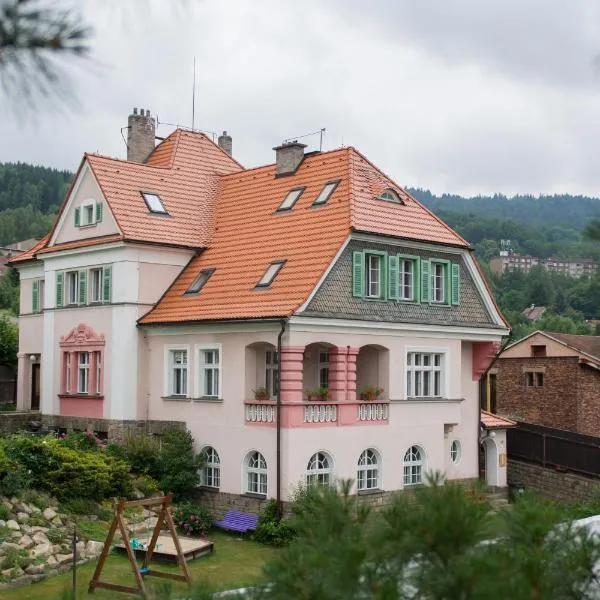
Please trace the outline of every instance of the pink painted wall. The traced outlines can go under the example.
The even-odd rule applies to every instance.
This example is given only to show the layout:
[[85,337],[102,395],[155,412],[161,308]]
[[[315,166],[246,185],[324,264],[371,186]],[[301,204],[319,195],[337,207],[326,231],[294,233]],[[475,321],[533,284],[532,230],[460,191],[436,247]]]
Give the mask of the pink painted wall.
[[95,418],[103,418],[104,414],[103,407],[103,400],[96,398],[66,398],[64,397],[60,399],[60,415]]
[[[91,172],[87,169],[81,176],[81,182],[73,196],[71,196],[71,202],[62,225],[57,233],[55,243],[59,244],[64,242],[119,233],[118,227],[112,215],[108,206],[103,197],[102,193]],[[103,201],[103,214],[101,222],[90,226],[78,227],[74,226],[74,214],[75,208],[87,203],[88,200]],[[140,202],[144,201],[140,195]]]
[[[373,447],[382,454],[382,483],[385,491],[403,487],[403,457],[409,446],[417,443],[426,452],[426,469],[443,471],[448,478],[469,478],[478,476],[478,402],[477,383],[472,380],[472,343],[453,339],[432,338],[376,333],[349,334],[313,333],[293,330],[284,336],[284,346],[299,350],[283,354],[285,364],[301,363],[303,346],[325,340],[337,346],[358,348],[375,343],[388,349],[389,382],[381,382],[390,394],[389,424],[341,426],[337,424],[283,428],[282,439],[284,489],[289,491],[304,477],[307,463],[314,451],[324,450],[332,455],[337,477],[355,478],[357,458],[364,449]],[[278,327],[273,325],[271,331],[243,332],[222,326],[210,332],[210,326],[187,328],[178,334],[175,330],[147,330],[148,342],[147,361],[149,410],[150,418],[183,420],[187,422],[199,448],[209,444],[218,450],[221,461],[221,491],[236,493],[242,492],[242,464],[247,451],[255,449],[263,453],[269,465],[269,496],[275,495],[275,426],[268,425],[245,424],[244,401],[253,399],[249,395],[259,370],[255,360],[246,347],[254,342],[276,343]],[[190,386],[196,377],[195,362],[191,358],[195,344],[221,343],[222,361],[222,402],[163,400],[166,345],[186,345],[191,351],[189,368]],[[406,351],[417,350],[446,351],[448,400],[432,401],[405,401],[404,396]],[[296,389],[300,392],[304,383],[282,379],[282,389],[284,398],[298,401]],[[455,465],[450,458],[450,445],[455,438],[461,443],[461,460]],[[355,404],[340,407],[338,419],[352,419],[344,411],[355,411]]]

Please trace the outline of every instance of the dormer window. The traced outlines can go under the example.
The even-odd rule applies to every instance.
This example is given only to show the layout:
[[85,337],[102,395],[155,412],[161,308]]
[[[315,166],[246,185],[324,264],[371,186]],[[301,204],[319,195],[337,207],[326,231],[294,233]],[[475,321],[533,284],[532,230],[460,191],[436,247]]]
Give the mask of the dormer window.
[[141,192],[144,200],[148,208],[151,213],[162,214],[169,214],[165,208],[159,195],[155,193],[147,192]]
[[377,199],[381,200],[395,203],[400,204],[404,204],[404,203],[396,191],[390,188],[386,189],[380,193]]
[[293,188],[295,189],[290,190],[280,205],[277,210],[280,211],[291,210],[304,191],[306,187]]
[[200,272],[186,291],[185,294],[196,294],[202,289],[209,279],[214,272],[216,268],[208,268],[200,271]]
[[326,183],[325,185],[311,206],[316,206],[325,204],[333,193],[341,180],[337,180]]
[[281,260],[279,261],[275,261],[271,263],[260,280],[255,287],[259,288],[264,288],[270,286],[273,281],[285,263],[285,260]]

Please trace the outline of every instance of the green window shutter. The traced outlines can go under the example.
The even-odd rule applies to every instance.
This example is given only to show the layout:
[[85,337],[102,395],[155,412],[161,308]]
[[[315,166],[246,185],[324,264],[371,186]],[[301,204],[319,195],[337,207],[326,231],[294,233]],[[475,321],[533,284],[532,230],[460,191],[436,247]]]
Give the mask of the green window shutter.
[[98,223],[102,221],[103,211],[103,205],[101,202],[97,202],[95,207],[96,213],[96,222],[98,222]]
[[353,251],[353,283],[352,288],[354,297],[363,297],[365,285],[364,278],[364,257],[362,252],[358,251]]
[[39,280],[33,280],[32,285],[32,312],[36,313],[41,311],[40,310],[39,284],[40,284]]
[[452,262],[451,267],[451,305],[460,305],[460,265]]
[[421,287],[420,285],[421,292],[421,302],[430,302],[431,275],[431,265],[430,261],[426,260],[421,260]]
[[87,270],[81,270],[78,277],[79,283],[79,304],[84,306],[87,302]]
[[63,307],[64,297],[64,272],[56,272],[56,307]]
[[80,207],[76,207],[74,211],[74,222],[75,226],[79,226],[80,224]]
[[102,299],[103,303],[111,303],[112,287],[112,270],[111,266],[105,266],[103,270],[103,286]]
[[388,258],[388,298],[391,300],[397,300],[399,297],[399,257],[396,255],[390,255]]
[[387,299],[388,297],[388,261],[388,255],[386,251],[385,253],[381,253],[381,259],[380,263],[381,271],[381,299]]

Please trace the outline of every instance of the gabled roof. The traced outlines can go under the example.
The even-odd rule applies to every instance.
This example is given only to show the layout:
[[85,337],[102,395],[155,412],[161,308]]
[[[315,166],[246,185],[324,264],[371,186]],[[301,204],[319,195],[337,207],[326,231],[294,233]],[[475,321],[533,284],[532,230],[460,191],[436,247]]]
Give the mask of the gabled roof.
[[37,252],[46,246],[47,243],[50,238],[50,234],[48,234],[42,238],[33,246],[28,250],[12,258],[9,262],[9,264],[13,264],[25,262],[29,260],[34,260]]
[[[345,241],[353,231],[369,232],[440,244],[469,247],[465,241],[375,167],[352,147],[306,156],[293,176],[275,177],[275,165],[233,173],[222,177],[217,207],[216,228],[209,248],[193,259],[155,307],[139,321],[144,324],[169,323],[200,320],[282,317],[293,314],[308,297]],[[256,289],[256,285],[270,263],[285,259],[285,264],[268,289]],[[184,294],[200,271],[214,267],[214,272],[199,294]],[[325,184],[334,180],[341,181],[326,204],[316,207],[311,205]],[[305,187],[304,191],[291,210],[278,212],[278,208],[291,188]],[[404,204],[391,203],[375,199],[385,188],[396,189]]]
[[558,341],[575,350],[588,355],[600,361],[600,336],[579,335],[559,333],[553,333],[545,334],[545,332],[540,332]]

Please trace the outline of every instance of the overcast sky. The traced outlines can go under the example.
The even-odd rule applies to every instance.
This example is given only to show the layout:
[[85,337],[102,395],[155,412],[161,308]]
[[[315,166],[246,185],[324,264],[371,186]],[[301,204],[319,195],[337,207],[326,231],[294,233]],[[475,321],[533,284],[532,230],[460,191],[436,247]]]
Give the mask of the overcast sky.
[[[85,18],[94,28],[93,59],[83,66],[67,63],[78,106],[57,111],[48,100],[40,104],[36,117],[16,118],[3,97],[0,115],[0,161],[23,161],[75,170],[84,150],[125,157],[121,131],[133,106],[148,108],[162,122],[191,126],[193,58],[197,61],[196,127],[213,132],[230,131],[235,157],[248,167],[274,161],[272,147],[283,140],[326,128],[324,149],[353,144],[401,185],[425,187],[437,193],[581,193],[600,196],[600,72],[593,63],[600,50],[600,2],[594,0],[258,0],[79,0]],[[157,135],[167,135],[173,127],[159,124]],[[318,149],[318,135],[303,140]]]

